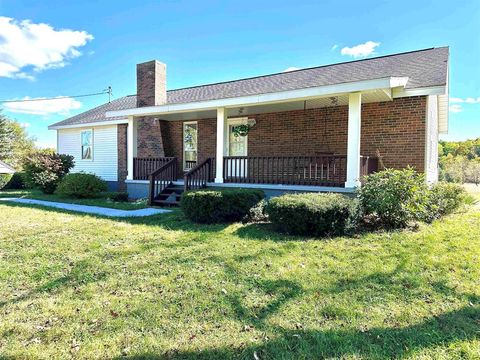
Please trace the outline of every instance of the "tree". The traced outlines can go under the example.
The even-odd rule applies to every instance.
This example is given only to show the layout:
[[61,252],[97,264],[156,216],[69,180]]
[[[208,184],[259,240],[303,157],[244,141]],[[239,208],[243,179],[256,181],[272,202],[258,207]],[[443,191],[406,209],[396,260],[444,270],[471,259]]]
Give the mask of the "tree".
[[12,127],[11,127],[9,119],[4,116],[5,115],[0,114],[0,160],[8,162],[10,161],[13,155],[14,133]]
[[24,128],[17,122],[8,118],[0,113],[0,160],[4,161],[16,169],[21,169],[24,160],[34,152],[36,151],[35,145],[33,137],[29,137]]

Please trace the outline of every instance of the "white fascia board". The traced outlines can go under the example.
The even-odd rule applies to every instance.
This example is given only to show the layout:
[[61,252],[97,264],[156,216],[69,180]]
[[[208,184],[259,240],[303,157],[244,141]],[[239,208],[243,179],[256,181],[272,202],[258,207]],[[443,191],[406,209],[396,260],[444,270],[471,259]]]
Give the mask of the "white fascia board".
[[145,107],[106,112],[106,117],[125,116],[145,116],[197,111],[202,111],[212,110],[223,107],[225,108],[243,106],[256,105],[260,105],[285,102],[297,100],[306,100],[319,97],[337,95],[346,93],[375,90],[378,89],[389,89],[394,87],[403,86],[407,83],[408,78],[404,77],[388,77],[377,79],[360,81],[294,90],[256,95],[197,102],[166,105]]
[[442,95],[446,93],[446,86],[436,86],[432,87],[416,88],[410,89],[398,88],[394,88],[392,94],[394,99],[395,98],[408,97],[417,96],[440,95]]
[[57,130],[61,129],[80,128],[87,127],[104,126],[109,125],[124,124],[128,124],[128,118],[116,120],[96,122],[77,124],[56,126],[52,125],[47,128],[50,130]]

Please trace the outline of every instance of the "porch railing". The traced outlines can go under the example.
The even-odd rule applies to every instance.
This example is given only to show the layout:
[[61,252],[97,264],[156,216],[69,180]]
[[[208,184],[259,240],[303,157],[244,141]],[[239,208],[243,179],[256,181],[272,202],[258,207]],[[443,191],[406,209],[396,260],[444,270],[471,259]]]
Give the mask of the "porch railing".
[[[346,180],[346,167],[347,159],[346,155],[318,155],[314,156],[269,156],[265,157],[245,156],[233,156],[224,158],[224,165],[223,174],[224,182],[231,183],[248,183],[271,184],[302,185],[343,187]],[[378,159],[373,157],[362,156],[360,160],[361,169],[361,177],[377,170],[378,166]]]
[[154,202],[155,198],[167,187],[174,181],[177,180],[177,158],[172,158],[160,167],[156,170],[151,173],[149,177],[150,182],[149,197],[149,202],[151,206]]
[[243,183],[280,184],[327,186],[343,186],[346,178],[346,155],[320,155],[318,156],[276,156],[258,157],[250,156],[244,157],[240,156],[228,157],[224,157],[224,182]]
[[184,189],[185,191],[203,188],[206,187],[208,182],[212,182],[214,180],[215,164],[215,158],[209,158],[207,159],[191,169],[191,170],[184,175]]
[[161,167],[168,162],[176,158],[172,157],[154,157],[150,158],[142,157],[135,157],[133,160],[133,176],[134,180],[148,180],[150,174]]

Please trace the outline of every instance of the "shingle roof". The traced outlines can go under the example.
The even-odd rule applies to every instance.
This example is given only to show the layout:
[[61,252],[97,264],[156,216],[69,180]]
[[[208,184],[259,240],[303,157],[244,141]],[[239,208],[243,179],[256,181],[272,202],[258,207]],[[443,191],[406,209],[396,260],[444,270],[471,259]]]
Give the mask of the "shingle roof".
[[[449,51],[448,47],[440,47],[359,60],[280,73],[237,80],[167,91],[167,104],[173,104],[194,102],[261,94],[359,81],[391,77],[408,77],[407,89],[445,85],[447,80],[448,55]],[[51,126],[71,125],[78,124],[112,120],[117,120],[117,118],[106,118],[105,111],[120,110],[136,107],[136,95],[130,95],[92,109],[55,124]]]

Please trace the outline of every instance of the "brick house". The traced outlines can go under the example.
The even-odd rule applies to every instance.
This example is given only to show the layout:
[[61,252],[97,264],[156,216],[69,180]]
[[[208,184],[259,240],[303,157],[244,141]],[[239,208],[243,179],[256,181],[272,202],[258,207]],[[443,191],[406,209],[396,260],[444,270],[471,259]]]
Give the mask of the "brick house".
[[411,166],[426,174],[427,181],[436,182],[438,175],[437,135],[448,130],[448,47],[441,47],[409,52],[256,77],[166,91],[166,65],[157,61],[137,64],[137,94],[120,98],[57,123],[48,127],[57,131],[57,148],[59,152],[72,154],[76,159],[75,171],[93,172],[108,181],[111,188],[128,191],[131,197],[150,196],[151,202],[174,202],[181,190],[212,186],[263,188],[267,192],[290,191],[350,191],[359,186],[364,175],[383,167],[400,168]]

